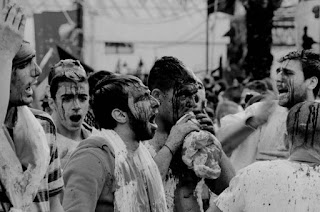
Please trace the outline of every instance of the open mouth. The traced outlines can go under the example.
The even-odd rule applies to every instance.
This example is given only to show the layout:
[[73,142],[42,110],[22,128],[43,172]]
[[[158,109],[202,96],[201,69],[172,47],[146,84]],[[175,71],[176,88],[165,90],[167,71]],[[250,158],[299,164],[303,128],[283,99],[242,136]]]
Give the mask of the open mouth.
[[155,114],[151,116],[149,120],[149,122],[153,128],[157,128],[157,125],[155,121],[156,117],[156,114]]
[[79,122],[81,119],[81,115],[71,115],[70,118],[71,121],[74,122]]

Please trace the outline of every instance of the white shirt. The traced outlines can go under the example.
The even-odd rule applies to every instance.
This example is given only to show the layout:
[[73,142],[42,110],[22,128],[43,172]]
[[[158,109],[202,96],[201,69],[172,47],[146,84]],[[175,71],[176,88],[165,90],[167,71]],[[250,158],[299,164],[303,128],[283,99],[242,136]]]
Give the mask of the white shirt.
[[231,180],[230,185],[216,200],[216,205],[224,212],[289,212],[304,212],[308,211],[313,212],[320,212],[320,166],[312,167],[306,164],[284,160],[275,160],[273,161],[265,161],[257,162],[239,171],[238,175]]
[[[286,108],[282,107],[277,104],[274,111],[269,118],[268,122],[260,127],[242,142],[232,153],[230,160],[236,171],[237,171],[251,164],[257,160],[268,160],[275,159],[279,158],[282,154],[288,152],[288,144],[285,143],[286,131],[286,119],[288,112]],[[217,134],[218,135],[228,134],[235,126],[245,124],[245,120],[249,117],[255,115],[262,103],[258,102],[245,109],[245,111],[230,115],[225,116],[221,121],[221,127]]]

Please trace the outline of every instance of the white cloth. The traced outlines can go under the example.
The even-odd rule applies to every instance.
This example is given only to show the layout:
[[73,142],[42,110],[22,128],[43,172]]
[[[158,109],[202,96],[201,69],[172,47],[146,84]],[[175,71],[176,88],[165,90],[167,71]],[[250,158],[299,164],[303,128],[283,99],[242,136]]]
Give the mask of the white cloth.
[[115,154],[115,169],[114,171],[116,183],[116,190],[114,196],[115,197],[114,204],[115,211],[124,212],[163,212],[167,211],[167,207],[165,199],[165,194],[160,173],[157,166],[146,147],[141,142],[138,147],[133,153],[126,148],[126,145],[120,137],[115,131],[102,129],[100,134],[104,137]]
[[[288,155],[288,145],[286,142],[286,119],[288,112],[286,108],[282,107],[277,104],[274,111],[269,118],[268,122],[260,127],[254,132],[246,139],[233,151],[231,155],[230,160],[236,171],[237,171],[251,164],[257,160],[270,160],[280,158],[287,158],[283,155]],[[221,121],[221,127],[217,133],[217,135],[224,135],[230,133],[230,130],[234,130],[234,126],[241,125],[245,124],[245,120],[249,117],[254,115],[258,110],[262,103],[263,102],[258,102],[248,107],[245,111],[230,115],[225,116]]]
[[[0,131],[0,178],[6,190],[8,197],[13,205],[13,209],[12,211],[21,209],[23,211],[27,211],[35,196],[38,191],[40,184],[46,173],[49,165],[50,157],[49,147],[46,138],[45,132],[40,124],[27,106],[17,107],[17,121],[13,129],[14,143],[5,126]],[[27,170],[23,171],[22,164]]]
[[308,211],[313,212],[320,212],[320,167],[318,166],[313,167],[306,164],[285,160],[275,160],[273,161],[265,161],[257,162],[239,171],[236,177],[231,180],[230,185],[216,200],[217,207],[224,212],[304,212]]

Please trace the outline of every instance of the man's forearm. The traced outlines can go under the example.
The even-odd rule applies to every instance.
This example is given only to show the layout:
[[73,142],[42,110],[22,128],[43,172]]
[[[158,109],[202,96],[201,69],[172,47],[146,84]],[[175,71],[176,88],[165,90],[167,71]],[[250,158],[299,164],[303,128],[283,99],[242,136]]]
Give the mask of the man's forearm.
[[172,154],[169,149],[165,146],[163,146],[159,151],[155,157],[154,156],[154,161],[155,161],[157,165],[162,178],[163,179],[165,179],[165,177],[168,171],[172,158]]
[[7,111],[10,95],[10,83],[11,79],[12,59],[0,55],[0,65],[1,69],[0,86],[0,117],[1,123],[4,123]]
[[[228,134],[218,137],[218,138],[221,143],[222,147],[224,151],[227,155],[231,154],[233,150],[237,148],[243,141],[255,131],[253,127],[248,126],[243,123],[239,123],[238,125],[235,125],[228,127],[231,128],[227,130],[229,130]],[[230,130],[231,129],[232,129],[231,132]]]
[[214,192],[215,194],[219,195],[222,191],[228,187],[231,180],[235,175],[235,171],[233,167],[225,153],[222,153],[220,164],[221,172],[220,177],[215,180],[206,180],[206,184],[209,186],[210,190]]

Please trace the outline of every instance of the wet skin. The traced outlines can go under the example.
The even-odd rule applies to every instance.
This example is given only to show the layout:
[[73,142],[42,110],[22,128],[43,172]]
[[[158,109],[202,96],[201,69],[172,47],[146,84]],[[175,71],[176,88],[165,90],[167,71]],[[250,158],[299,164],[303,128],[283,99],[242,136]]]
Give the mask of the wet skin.
[[144,85],[140,82],[128,87],[129,93],[128,105],[130,109],[129,115],[130,125],[138,141],[151,139],[154,135],[157,128],[155,121],[156,116],[158,112],[159,105],[160,105],[158,101],[150,94],[150,90]]
[[307,92],[306,81],[302,70],[302,66],[300,62],[296,60],[286,60],[281,63],[281,66],[277,70],[277,86],[279,93],[279,105],[289,108],[289,109],[297,103],[301,102],[306,100],[307,96]]
[[54,101],[54,109],[58,116],[58,124],[61,125],[68,130],[71,131],[79,130],[86,115],[88,111],[89,107],[89,88],[88,83],[83,83],[63,82],[59,83],[59,87],[57,91],[55,100]]
[[36,63],[35,58],[33,58],[30,62],[22,65],[13,70],[11,75],[10,96],[10,104],[16,106],[27,105],[33,102],[33,93],[32,86],[36,84],[37,80],[37,77],[41,74],[41,70],[37,64]]

